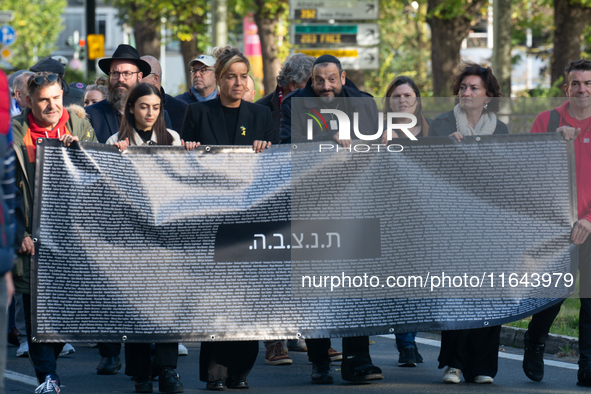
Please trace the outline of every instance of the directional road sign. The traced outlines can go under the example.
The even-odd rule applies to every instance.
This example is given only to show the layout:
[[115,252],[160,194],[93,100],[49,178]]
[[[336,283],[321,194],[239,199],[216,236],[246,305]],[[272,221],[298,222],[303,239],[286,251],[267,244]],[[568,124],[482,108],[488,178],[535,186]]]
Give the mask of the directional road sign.
[[14,20],[15,16],[14,15],[14,11],[8,10],[0,10],[0,23],[10,22]]
[[0,45],[10,46],[11,45],[16,41],[16,36],[17,38],[16,32],[14,28],[8,25],[2,25],[4,26],[0,26]]
[[306,46],[320,46],[333,45],[340,46],[363,45],[371,46],[379,44],[379,32],[377,24],[369,24],[362,23],[358,24],[291,24],[291,32],[292,44]]
[[378,20],[378,0],[290,0],[290,19],[295,20]]
[[300,52],[310,56],[317,57],[326,54],[332,55],[336,57],[340,60],[343,69],[355,70],[370,69],[379,69],[378,53],[378,47],[372,47],[366,48],[364,47],[359,47],[355,48],[332,48],[296,49],[295,52]]

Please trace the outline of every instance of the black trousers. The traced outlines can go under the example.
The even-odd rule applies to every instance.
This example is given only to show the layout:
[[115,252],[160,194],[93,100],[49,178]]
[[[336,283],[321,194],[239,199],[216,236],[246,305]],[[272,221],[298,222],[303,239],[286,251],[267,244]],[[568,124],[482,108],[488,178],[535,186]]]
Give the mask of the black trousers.
[[473,381],[476,376],[481,375],[495,377],[498,369],[498,352],[501,328],[501,325],[491,327],[472,329],[448,331],[442,331],[440,354],[438,360],[440,369],[446,366],[461,369],[466,381]]
[[[31,298],[29,294],[23,294],[23,302],[27,334],[27,338],[29,345],[29,357],[34,367],[36,376],[39,383],[42,383],[47,375],[51,375],[54,380],[60,382],[59,376],[58,376],[56,371],[57,367],[57,359],[65,343],[41,343],[33,342],[31,338]],[[6,340],[6,338],[2,338],[2,340]]]
[[584,244],[579,246],[579,268],[580,276],[579,283],[581,302],[579,326],[579,351],[580,355],[579,364],[586,364],[591,361],[591,236],[589,236]]
[[125,348],[125,374],[129,376],[138,377],[150,377],[152,373],[152,367],[167,367],[176,368],[178,359],[178,343],[155,343],[155,354],[154,361],[152,364],[151,352],[149,343],[126,343]]
[[[308,350],[309,362],[318,363],[330,361],[328,354],[328,350],[331,345],[331,340],[328,338],[322,338],[318,339],[306,339],[306,343]],[[343,357],[351,355],[365,354],[369,355],[369,336],[361,336],[359,337],[346,337],[342,338],[343,353]]]
[[117,357],[120,355],[121,347],[121,343],[97,343],[99,351],[101,357]]
[[[579,342],[580,360],[585,362],[591,359],[591,255],[591,236],[589,236],[585,242],[579,246],[579,259],[578,263],[579,273],[579,288],[581,303],[579,329]],[[550,328],[560,311],[562,302],[533,315],[528,327],[528,335],[530,340],[537,343],[543,343],[547,340]]]
[[218,380],[245,380],[253,367],[258,353],[258,341],[229,341],[227,342],[202,342],[200,356],[200,380],[206,382],[212,382]]

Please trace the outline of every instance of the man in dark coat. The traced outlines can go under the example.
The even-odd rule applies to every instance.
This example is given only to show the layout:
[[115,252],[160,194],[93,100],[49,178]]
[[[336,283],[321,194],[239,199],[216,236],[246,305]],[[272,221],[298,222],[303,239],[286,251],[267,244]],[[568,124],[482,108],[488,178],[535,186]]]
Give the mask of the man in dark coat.
[[162,75],[162,69],[158,60],[152,56],[142,56],[141,59],[147,62],[151,67],[151,73],[147,76],[144,77],[143,82],[149,83],[160,89],[161,92],[164,98],[164,108],[168,113],[171,119],[172,125],[172,130],[176,131],[180,133],[188,104],[165,93],[164,89],[161,85]]
[[[124,107],[128,94],[134,86],[142,81],[143,77],[151,74],[151,68],[149,64],[140,58],[139,54],[135,48],[125,44],[120,44],[111,58],[102,58],[98,63],[100,69],[109,76],[108,88],[109,92],[109,98],[85,108],[96,134],[97,140],[101,143],[105,143],[110,136],[118,132]],[[171,122],[167,112],[165,110],[165,119],[166,127],[172,129]]]
[[[379,121],[377,107],[371,96],[358,90],[354,84],[347,80],[339,60],[335,56],[323,55],[316,59],[313,66],[311,78],[304,89],[297,91],[285,98],[281,107],[281,134],[282,142],[305,142],[307,138],[303,131],[306,120],[306,111],[299,113],[292,113],[291,98],[308,98],[305,105],[306,109],[337,108],[345,113],[359,112],[359,124],[371,128],[375,125],[373,132],[375,132]],[[378,380],[383,379],[382,370],[373,365],[369,352],[369,336],[364,336],[343,338],[343,358],[341,372],[343,380],[356,382]],[[319,384],[333,383],[328,352],[331,344],[330,339],[326,338],[306,340],[309,359],[313,364],[312,382]],[[326,130],[314,127],[313,141],[334,141],[346,148],[351,146],[351,140],[339,140],[338,123],[335,119]],[[337,102],[334,98],[350,98],[347,103],[343,101]],[[298,122],[292,135],[292,122]]]
[[272,113],[274,127],[279,139],[281,112],[281,106],[284,98],[292,92],[298,89],[303,89],[309,79],[312,72],[312,66],[315,59],[302,53],[295,53],[288,57],[281,68],[277,78],[277,86],[274,91],[257,101],[255,104],[264,105],[270,108]]
[[[347,78],[338,59],[330,55],[323,55],[314,62],[312,76],[303,89],[296,91],[284,98],[281,108],[281,116],[280,135],[282,143],[299,142],[304,142],[308,141],[306,133],[306,121],[308,117],[306,111],[292,112],[292,99],[297,98],[304,98],[304,107],[315,110],[320,113],[320,109],[336,109],[351,114],[357,112],[359,116],[358,124],[363,134],[372,134],[377,132],[379,123],[377,106],[371,95],[361,91]],[[346,148],[351,147],[351,140],[339,140],[339,129],[337,120],[331,120],[323,129],[314,122],[312,141],[327,141],[336,142]],[[351,125],[353,125],[353,116],[350,116]],[[334,99],[348,99],[346,102]],[[347,107],[338,107],[342,104]]]

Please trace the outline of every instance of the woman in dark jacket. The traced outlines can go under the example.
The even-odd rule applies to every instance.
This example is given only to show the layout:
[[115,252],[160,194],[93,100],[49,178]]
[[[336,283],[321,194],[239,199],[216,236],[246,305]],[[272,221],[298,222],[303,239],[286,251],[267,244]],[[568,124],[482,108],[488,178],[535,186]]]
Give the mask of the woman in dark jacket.
[[[384,103],[384,113],[386,117],[388,112],[401,112],[414,114],[417,119],[417,123],[414,127],[410,128],[410,132],[416,137],[427,137],[429,134],[429,129],[431,120],[424,117],[422,109],[420,92],[417,85],[411,78],[404,76],[399,76],[394,79],[387,88]],[[404,133],[393,131],[394,137],[405,137]],[[388,135],[384,132],[382,139],[382,143],[386,143]],[[397,121],[393,123],[404,123],[404,121]]]
[[[218,48],[214,54],[216,58],[215,72],[219,95],[216,99],[204,102],[190,104],[186,113],[181,133],[182,138],[187,142],[194,141],[199,144],[216,145],[252,145],[255,152],[261,152],[277,141],[270,108],[250,103],[242,100],[246,87],[250,65],[248,60],[237,48],[228,47]],[[258,341],[227,341],[223,342],[203,342],[201,346],[200,361],[200,380],[207,382],[206,388],[210,390],[223,390],[227,388],[244,389],[249,388],[246,378],[254,364],[258,353]]]
[[[430,124],[429,136],[445,136],[452,135],[459,143],[464,136],[475,135],[508,134],[507,126],[498,120],[495,114],[499,107],[499,103],[497,98],[501,96],[499,85],[490,68],[484,68],[477,64],[469,63],[460,68],[460,74],[453,77],[452,92],[459,97],[459,103],[450,111],[439,116]],[[443,381],[447,383],[459,383],[462,372],[466,381],[477,383],[492,383],[498,368],[498,349],[501,326],[449,331],[442,331],[441,348],[439,358],[439,368],[447,367],[443,376]]]
[[452,87],[452,93],[460,99],[454,109],[439,116],[430,124],[429,136],[444,136],[453,135],[459,142],[465,135],[477,135],[508,134],[507,126],[496,118],[495,112],[499,109],[498,97],[502,97],[499,84],[490,67],[484,68],[477,64],[467,63],[461,70],[459,75],[454,76]]

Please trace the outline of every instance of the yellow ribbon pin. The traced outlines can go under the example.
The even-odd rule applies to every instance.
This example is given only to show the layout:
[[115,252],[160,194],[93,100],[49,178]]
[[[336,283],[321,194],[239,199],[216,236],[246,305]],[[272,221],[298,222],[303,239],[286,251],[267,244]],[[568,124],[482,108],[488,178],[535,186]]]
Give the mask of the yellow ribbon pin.
[[240,126],[240,128],[242,131],[241,135],[244,136],[246,136],[246,130],[244,126]]

